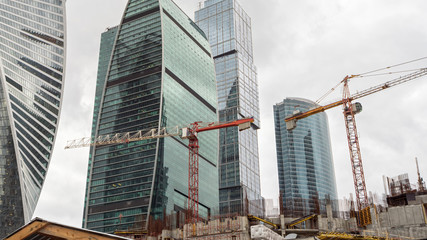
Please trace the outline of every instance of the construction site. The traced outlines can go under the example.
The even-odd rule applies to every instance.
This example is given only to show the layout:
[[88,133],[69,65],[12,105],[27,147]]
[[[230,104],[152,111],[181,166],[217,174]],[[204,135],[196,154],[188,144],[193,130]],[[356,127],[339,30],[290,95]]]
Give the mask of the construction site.
[[[333,211],[334,205],[343,204],[351,208],[355,203],[349,200],[340,201],[317,201],[320,212],[302,217],[291,217],[297,213],[280,208],[280,214],[272,216],[258,216],[238,214],[231,216],[211,216],[207,219],[202,219],[197,222],[185,223],[186,217],[183,213],[166,214],[162,220],[150,220],[149,228],[144,230],[139,225],[129,229],[118,229],[113,235],[72,227],[50,222],[40,219],[35,219],[7,237],[5,239],[84,239],[105,239],[170,240],[174,239],[179,240],[183,239],[194,240],[247,240],[252,239],[263,240],[310,239],[366,239],[370,240],[403,239],[426,239],[427,233],[427,218],[426,214],[427,206],[427,191],[423,192],[410,188],[410,183],[401,176],[401,182],[390,185],[389,191],[396,191],[391,195],[387,196],[386,201],[389,207],[370,203],[370,223],[364,227],[358,226],[358,212],[353,210],[347,211]],[[295,204],[301,204],[303,200],[299,199]]]
[[[185,213],[174,213],[167,215],[161,220],[151,220],[148,229],[144,230],[140,228],[116,230],[115,234],[129,239],[193,239],[208,240],[279,239],[407,239],[427,239],[427,193],[424,182],[416,188],[409,182],[408,174],[403,174],[396,177],[386,179],[388,195],[378,203],[372,196],[368,198],[369,203],[368,210],[365,214],[367,218],[361,227],[360,211],[355,210],[355,203],[351,199],[339,200],[297,199],[291,205],[304,205],[308,202],[314,202],[317,206],[317,212],[301,217],[302,212],[295,211],[291,208],[280,207],[280,213],[273,215],[255,216],[247,214],[245,208],[237,210],[235,215],[223,216],[219,215],[211,216],[207,219],[201,219],[196,222],[187,222]],[[333,209],[345,209],[339,211]]]
[[[365,180],[355,116],[362,110],[361,104],[352,101],[413,80],[423,76],[427,75],[427,69],[423,68],[411,73],[370,88],[351,95],[348,84],[352,78],[363,77],[364,74],[347,76],[318,101],[322,100],[340,85],[343,85],[342,99],[304,112],[296,111],[285,119],[287,131],[291,131],[297,127],[297,121],[315,114],[342,105],[344,116],[355,191],[355,201],[351,195],[349,200],[340,201],[333,199],[320,199],[316,197],[309,199],[298,199],[286,200],[286,207],[279,198],[280,212],[276,215],[250,215],[249,207],[254,206],[259,207],[260,203],[248,200],[237,209],[229,211],[234,215],[216,215],[211,213],[207,216],[199,216],[199,146],[197,134],[201,132],[237,126],[240,131],[250,128],[253,118],[248,118],[229,122],[207,123],[196,122],[186,128],[156,129],[74,140],[65,148],[71,148],[126,143],[136,141],[174,136],[179,136],[183,139],[188,139],[189,158],[188,197],[186,209],[169,213],[164,212],[162,217],[154,219],[143,220],[132,228],[116,230],[115,234],[124,237],[132,239],[289,239],[427,239],[427,191],[418,167],[418,160],[416,159],[418,181],[415,188],[409,181],[409,176],[405,174],[390,178],[384,178],[385,197],[379,201],[368,195]],[[265,206],[260,207],[265,210]]]

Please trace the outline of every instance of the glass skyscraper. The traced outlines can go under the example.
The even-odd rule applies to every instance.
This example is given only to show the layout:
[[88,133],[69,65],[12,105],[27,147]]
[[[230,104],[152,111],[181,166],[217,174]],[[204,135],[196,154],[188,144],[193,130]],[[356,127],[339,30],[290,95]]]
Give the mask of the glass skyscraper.
[[[274,114],[279,187],[285,216],[297,217],[326,211],[324,204],[319,204],[325,200],[337,200],[337,195],[336,184],[327,115],[323,112],[311,116],[298,121],[295,129],[288,131],[284,119],[298,110],[304,112],[319,105],[309,100],[298,98],[286,98],[280,103],[274,105]],[[338,206],[334,205],[332,209],[336,210]]]
[[220,121],[228,121],[253,116],[255,121],[251,129],[239,132],[237,127],[220,130],[219,177],[220,201],[220,214],[226,214],[234,213],[262,215],[263,211],[260,185],[259,160],[257,130],[260,126],[259,115],[259,101],[256,68],[253,62],[252,36],[251,29],[251,19],[236,0],[206,0],[203,7],[195,12],[195,21],[203,31],[207,34],[215,61]]
[[[211,122],[217,121],[217,99],[214,63],[207,38],[192,20],[188,18],[172,0],[129,0],[120,25],[105,32],[102,36],[99,63],[93,127],[93,136],[147,129],[179,126],[185,126],[196,121]],[[110,233],[116,230],[147,229],[152,222],[172,213],[184,213],[187,207],[188,191],[188,162],[189,156],[188,141],[177,137],[168,137],[159,139],[146,140],[106,146],[96,146],[91,149],[88,172],[83,224],[85,228]],[[199,214],[203,219],[215,213],[218,208],[218,131],[199,133]]]
[[63,88],[65,57],[65,1],[57,0],[1,0],[0,5],[0,239],[23,225],[30,220],[37,204],[49,165],[53,149],[61,107]]

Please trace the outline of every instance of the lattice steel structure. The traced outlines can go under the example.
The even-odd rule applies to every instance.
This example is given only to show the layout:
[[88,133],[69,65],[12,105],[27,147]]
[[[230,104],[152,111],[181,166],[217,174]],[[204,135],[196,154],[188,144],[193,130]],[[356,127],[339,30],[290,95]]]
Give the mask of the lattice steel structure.
[[298,111],[290,115],[285,118],[287,130],[291,130],[296,128],[297,120],[302,119],[315,114],[320,113],[331,108],[342,105],[346,128],[351,164],[356,196],[356,201],[359,213],[358,218],[358,225],[364,227],[371,224],[370,210],[366,188],[362,162],[355,119],[355,115],[361,111],[362,107],[360,103],[351,103],[355,100],[372,94],[413,80],[427,75],[427,68],[415,69],[412,73],[411,73],[358,92],[352,95],[350,93],[348,85],[349,80],[364,75],[354,75],[346,76],[341,82],[343,85],[343,91],[342,100],[337,101],[323,106],[312,108],[304,112]]

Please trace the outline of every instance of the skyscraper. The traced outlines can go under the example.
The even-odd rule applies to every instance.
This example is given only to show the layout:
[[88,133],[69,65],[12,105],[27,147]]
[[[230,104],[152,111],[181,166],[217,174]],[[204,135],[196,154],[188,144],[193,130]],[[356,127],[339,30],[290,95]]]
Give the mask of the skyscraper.
[[236,213],[244,214],[248,212],[255,215],[262,215],[262,201],[260,184],[258,144],[257,130],[260,126],[258,88],[256,68],[253,62],[252,36],[251,29],[251,19],[236,0],[205,0],[204,7],[195,12],[195,21],[206,34],[210,43],[215,61],[220,121],[228,121],[251,116],[255,117],[255,122],[250,130],[239,132],[237,127],[220,130],[219,177],[220,201],[220,210],[221,214]]
[[[217,102],[214,63],[206,36],[171,0],[129,0],[120,25],[105,32],[102,36],[98,73],[98,80],[94,116],[94,136],[154,128],[170,127],[179,125],[183,126],[196,121],[210,122],[217,121]],[[83,223],[83,227],[104,232],[137,228],[147,228],[150,222],[173,212],[183,212],[187,208],[188,188],[188,142],[177,137],[160,138],[114,145],[93,147],[89,163]],[[218,150],[218,132],[207,132],[199,134],[200,146],[199,185],[199,216],[206,217],[218,208],[218,172],[217,168]]]
[[65,59],[65,1],[53,0],[5,0],[0,2],[0,238],[4,237],[30,220],[37,204],[49,165],[56,135],[61,106],[63,91],[63,82]]
[[[325,211],[324,206],[318,202],[326,199],[337,200],[337,195],[336,184],[329,132],[328,121],[326,113],[322,112],[298,121],[295,129],[288,131],[284,119],[296,110],[303,112],[319,105],[309,100],[298,98],[286,98],[280,103],[274,105],[274,114],[276,143],[279,186],[283,207],[286,215],[293,216],[303,216],[321,211]],[[336,210],[336,205],[332,207]]]

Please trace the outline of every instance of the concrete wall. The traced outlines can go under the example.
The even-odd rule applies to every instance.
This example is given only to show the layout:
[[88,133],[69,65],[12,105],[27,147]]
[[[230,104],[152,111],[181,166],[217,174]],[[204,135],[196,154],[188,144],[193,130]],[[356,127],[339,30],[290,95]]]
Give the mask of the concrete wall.
[[406,205],[408,206],[389,207],[387,212],[382,212],[378,214],[378,220],[377,222],[375,211],[372,207],[371,210],[371,214],[373,223],[371,227],[377,227],[378,225],[381,227],[396,227],[412,225],[418,225],[425,224],[424,214],[422,205]]
[[427,239],[427,227],[425,226],[402,226],[398,227],[393,227],[381,228],[377,230],[374,231],[370,230],[364,230],[363,233],[365,235],[373,235],[383,237],[397,238],[408,239]]
[[[375,209],[371,208],[372,223],[362,232],[367,235],[377,235],[385,237],[388,231],[390,237],[404,236],[419,239],[427,239],[427,226],[425,216],[423,210],[423,205],[419,204],[420,205],[412,205],[393,207],[388,208],[387,212],[382,212],[377,215],[375,213]],[[318,216],[319,231],[340,232],[350,232],[358,229],[356,219],[354,218],[346,220],[342,219],[330,219]]]
[[427,195],[419,195],[418,197],[417,195],[415,201],[408,201],[408,204],[411,205],[418,204],[427,203]]
[[218,240],[222,239],[226,240],[230,239],[250,239],[249,236],[250,232],[248,218],[246,217],[237,217],[235,218],[228,218],[220,220],[212,220],[207,223],[200,222],[196,224],[187,224],[184,226],[183,235],[186,239],[209,240]]
[[348,219],[348,220],[336,218],[329,219],[321,216],[318,216],[318,220],[319,230],[321,232],[348,232],[353,231],[357,229],[357,223],[355,218]]
[[377,217],[373,208],[371,208],[372,224],[368,226],[364,233],[368,235],[375,235],[385,237],[388,235],[390,237],[400,238],[427,239],[427,226],[423,209],[423,205],[419,204],[420,205],[412,205],[392,207],[388,208],[388,211],[379,213]]

